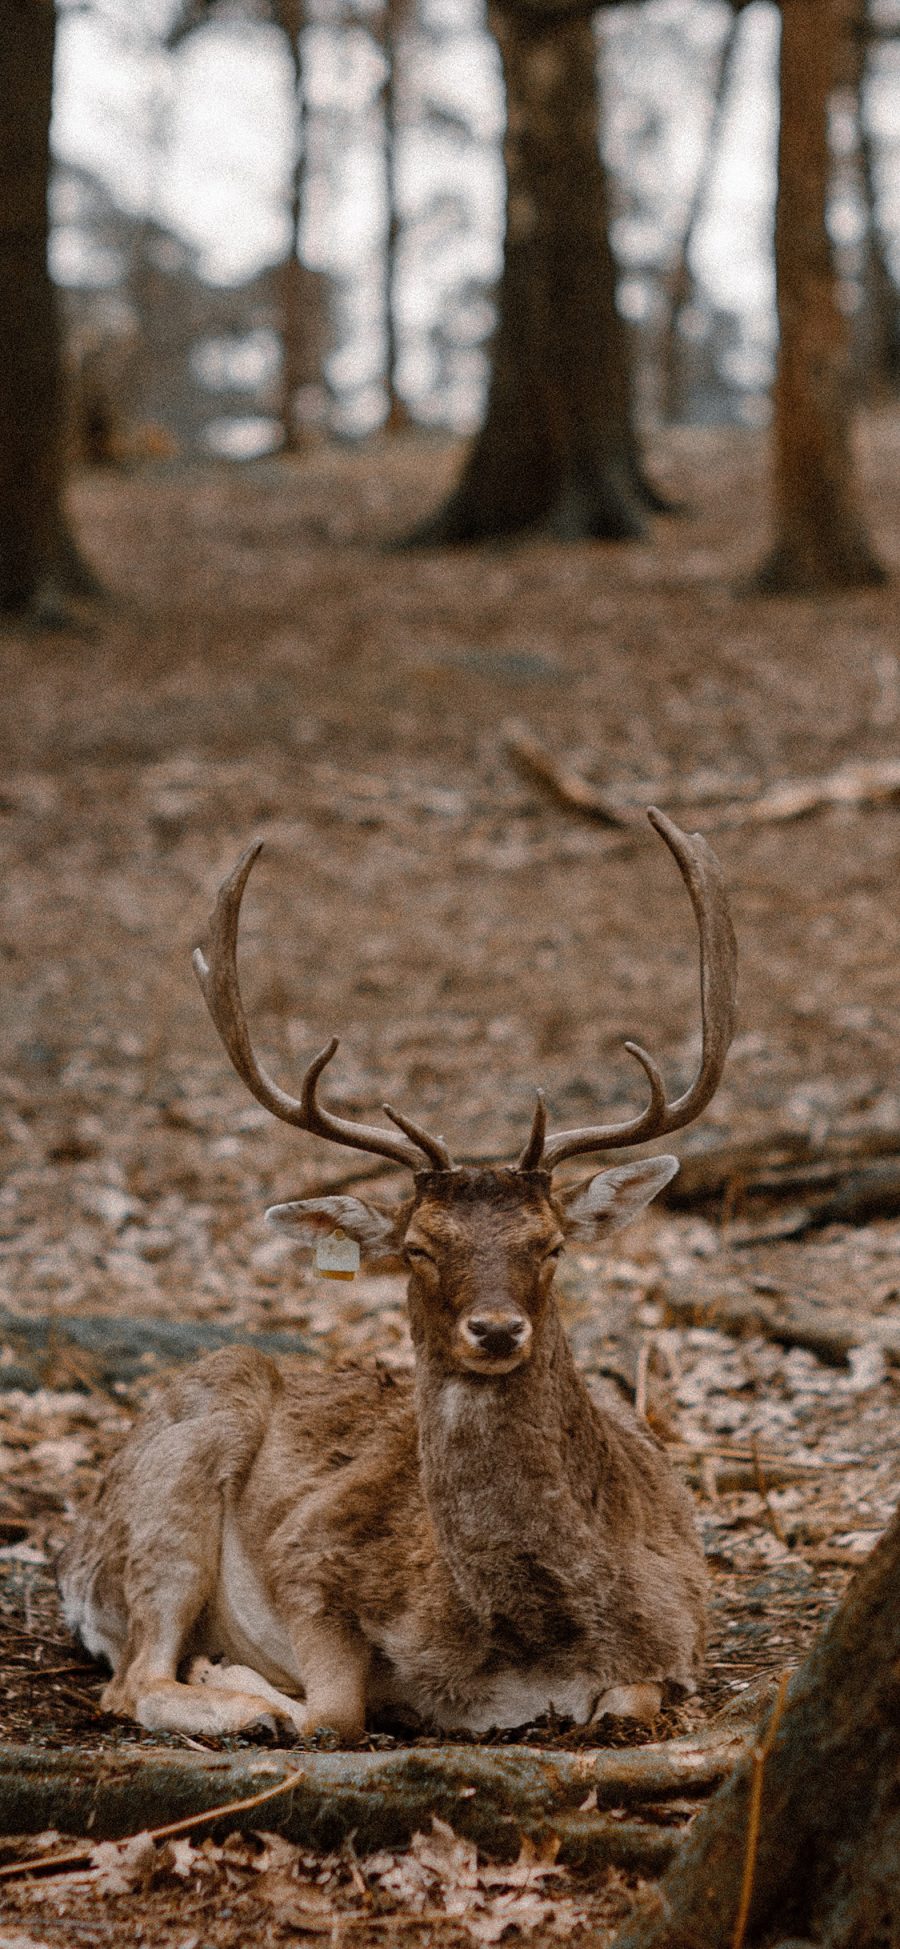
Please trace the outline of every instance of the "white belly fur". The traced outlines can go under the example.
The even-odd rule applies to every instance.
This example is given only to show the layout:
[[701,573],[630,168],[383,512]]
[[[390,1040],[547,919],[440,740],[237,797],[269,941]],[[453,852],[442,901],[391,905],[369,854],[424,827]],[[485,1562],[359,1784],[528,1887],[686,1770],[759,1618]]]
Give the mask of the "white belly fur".
[[227,1511],[223,1523],[218,1587],[202,1649],[211,1656],[224,1655],[228,1660],[248,1665],[275,1686],[292,1693],[303,1692],[303,1684],[291,1642],[238,1535],[233,1519]]
[[441,1711],[441,1719],[448,1730],[455,1728],[475,1733],[485,1732],[494,1727],[510,1729],[529,1724],[550,1710],[583,1723],[590,1719],[600,1691],[596,1677],[590,1674],[578,1674],[565,1678],[544,1669],[537,1667],[523,1670],[510,1669],[496,1674],[478,1698],[457,1712]]
[[[464,1703],[450,1704],[404,1679],[404,1665],[408,1666],[410,1646],[402,1626],[394,1632],[374,1629],[371,1635],[392,1667],[375,1704],[412,1707],[420,1717],[450,1731],[486,1732],[493,1727],[511,1729],[530,1723],[550,1710],[581,1723],[590,1720],[602,1687],[593,1673],[562,1676],[548,1667],[508,1668],[491,1676]],[[303,1692],[302,1678],[291,1642],[239,1537],[233,1519],[226,1513],[223,1526],[218,1591],[202,1650],[251,1667],[272,1684],[291,1693]]]

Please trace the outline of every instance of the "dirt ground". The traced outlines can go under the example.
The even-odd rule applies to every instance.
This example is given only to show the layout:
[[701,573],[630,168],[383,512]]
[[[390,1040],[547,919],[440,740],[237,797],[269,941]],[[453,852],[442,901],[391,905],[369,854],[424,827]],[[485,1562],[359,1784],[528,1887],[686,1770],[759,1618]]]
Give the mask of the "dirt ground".
[[[72,495],[81,540],[115,598],[84,632],[0,636],[0,690],[6,709],[0,824],[5,1035],[0,1076],[0,1304],[16,1315],[52,1319],[39,1387],[0,1391],[0,1737],[105,1752],[149,1737],[100,1713],[101,1678],[65,1637],[51,1571],[72,1505],[134,1413],[142,1385],[108,1386],[51,1331],[75,1314],[296,1331],[325,1364],[351,1353],[410,1363],[400,1280],[379,1277],[335,1287],[261,1223],[266,1204],[344,1181],[349,1156],[278,1126],[241,1090],[211,1026],[188,964],[222,875],[254,836],[267,842],[244,905],[242,979],[257,1046],[287,1086],[333,1031],[342,1037],[326,1098],[345,1114],[374,1117],[385,1099],[446,1136],[457,1157],[514,1158],[542,1083],[557,1127],[636,1107],[626,1035],[650,1045],[675,1090],[687,1084],[700,1047],[696,954],[689,905],[665,848],[604,832],[552,807],[509,766],[502,734],[515,721],[597,781],[676,810],[687,779],[724,775],[736,794],[897,754],[900,725],[900,419],[869,423],[861,441],[872,525],[894,579],[886,589],[814,602],[762,601],[739,588],[764,549],[765,448],[757,434],[672,432],[655,443],[656,473],[690,505],[637,546],[521,544],[489,552],[405,554],[385,546],[437,500],[459,459],[453,447],[414,441],[235,469],[161,468],[83,476]],[[897,1503],[899,1371],[866,1333],[847,1364],[829,1367],[807,1349],[674,1322],[673,1298],[772,1294],[900,1322],[900,1221],[885,1219],[737,1249],[729,1212],[703,1216],[659,1210],[624,1236],[604,1264],[577,1252],[559,1281],[582,1365],[630,1385],[643,1358],[650,1414],[694,1487],[711,1569],[709,1674],[699,1700],[665,1718],[657,1734],[687,1728],[799,1657]],[[896,1019],[900,818],[896,801],[714,835],[727,874],[740,949],[740,1024],[714,1105],[672,1146],[685,1156],[728,1138],[900,1125]],[[586,1879],[532,1859],[511,1882],[440,1832],[401,1857],[317,1859],[280,1841],[185,1841],[69,1876],[10,1882],[0,1896],[0,1944],[150,1941],[180,1949],[328,1934],[335,1943],[495,1941],[501,1933],[601,1942],[635,1897],[628,1876]],[[8,1325],[0,1378],[20,1356]],[[536,1728],[528,1738],[566,1742],[565,1727]]]

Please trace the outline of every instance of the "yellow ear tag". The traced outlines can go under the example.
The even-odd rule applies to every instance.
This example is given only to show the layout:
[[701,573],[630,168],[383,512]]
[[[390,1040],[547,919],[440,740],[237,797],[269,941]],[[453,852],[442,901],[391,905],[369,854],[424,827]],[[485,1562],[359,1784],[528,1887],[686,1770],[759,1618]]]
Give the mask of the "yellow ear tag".
[[325,1278],[352,1280],[360,1268],[360,1249],[358,1243],[337,1227],[332,1233],[318,1243],[315,1254],[315,1268]]

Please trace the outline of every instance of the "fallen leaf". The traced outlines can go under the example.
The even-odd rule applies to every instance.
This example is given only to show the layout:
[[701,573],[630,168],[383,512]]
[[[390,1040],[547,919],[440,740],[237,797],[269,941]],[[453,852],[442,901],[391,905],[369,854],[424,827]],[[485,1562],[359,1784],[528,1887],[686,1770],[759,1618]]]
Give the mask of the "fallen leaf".
[[146,1885],[157,1864],[157,1853],[155,1844],[149,1832],[141,1832],[124,1840],[98,1843],[90,1850],[90,1864],[93,1871],[93,1883],[98,1892],[107,1895],[127,1893]]

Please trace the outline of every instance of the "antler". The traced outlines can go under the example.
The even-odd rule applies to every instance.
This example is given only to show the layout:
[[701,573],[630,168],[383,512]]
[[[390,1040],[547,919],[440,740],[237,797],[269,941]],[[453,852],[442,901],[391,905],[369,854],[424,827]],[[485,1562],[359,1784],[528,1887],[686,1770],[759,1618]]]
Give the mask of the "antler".
[[241,900],[252,867],[261,850],[261,840],[252,845],[222,883],[209,924],[208,954],[198,947],[193,953],[193,965],[213,1020],[237,1073],[260,1103],[280,1119],[302,1129],[350,1147],[378,1154],[418,1172],[423,1168],[422,1158],[439,1171],[454,1168],[446,1145],[385,1104],[385,1112],[410,1142],[375,1127],[351,1123],[329,1112],[316,1101],[318,1080],[340,1045],[335,1037],[313,1058],[304,1075],[299,1100],[287,1094],[267,1074],[253,1053],[239,989],[236,961],[236,950]]
[[692,1121],[711,1099],[718,1085],[734,1029],[736,985],[736,944],[719,860],[701,834],[688,835],[656,807],[648,810],[648,819],[674,855],[691,900],[699,929],[701,968],[702,1053],[699,1071],[689,1088],[673,1102],[667,1102],[664,1082],[653,1058],[639,1044],[629,1041],[624,1045],[646,1073],[650,1088],[650,1101],[643,1112],[626,1123],[585,1127],[546,1137],[546,1111],[540,1091],[529,1140],[518,1161],[518,1170],[551,1170],[566,1158],[594,1150],[631,1146],[674,1131]]

